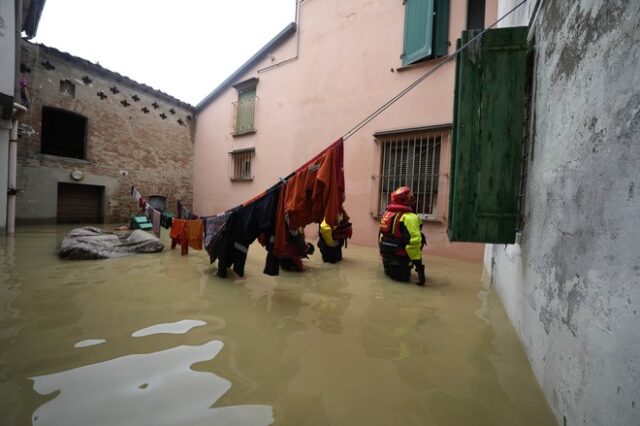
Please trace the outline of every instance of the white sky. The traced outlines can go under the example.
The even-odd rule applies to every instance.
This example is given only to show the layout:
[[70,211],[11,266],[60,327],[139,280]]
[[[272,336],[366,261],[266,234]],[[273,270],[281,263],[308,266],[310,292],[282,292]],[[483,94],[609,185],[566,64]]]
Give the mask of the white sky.
[[47,0],[34,42],[41,43],[83,58],[169,94],[194,106],[295,18],[295,0],[58,0]]

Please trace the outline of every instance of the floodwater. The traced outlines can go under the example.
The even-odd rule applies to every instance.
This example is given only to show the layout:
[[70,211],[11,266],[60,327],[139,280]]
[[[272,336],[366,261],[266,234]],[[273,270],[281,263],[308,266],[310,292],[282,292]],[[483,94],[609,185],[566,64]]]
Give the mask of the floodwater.
[[14,238],[0,239],[0,424],[5,425],[504,425],[547,425],[556,424],[497,295],[482,278],[482,265],[438,258],[427,258],[427,287],[392,282],[383,275],[375,249],[352,246],[345,250],[343,264],[323,264],[318,253],[306,262],[307,271],[299,274],[284,271],[277,278],[263,275],[264,251],[259,245],[251,248],[244,277],[218,278],[205,253],[194,251],[182,258],[178,250],[96,261],[60,261],[55,254],[56,247],[70,227],[21,227]]

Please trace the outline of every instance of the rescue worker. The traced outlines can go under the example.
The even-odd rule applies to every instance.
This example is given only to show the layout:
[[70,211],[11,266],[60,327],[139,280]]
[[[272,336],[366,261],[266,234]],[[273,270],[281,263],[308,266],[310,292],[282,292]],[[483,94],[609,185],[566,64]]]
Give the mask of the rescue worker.
[[422,262],[422,247],[426,244],[426,240],[421,232],[421,221],[415,212],[414,195],[408,186],[398,187],[391,195],[389,203],[380,222],[379,243],[380,253],[382,258],[385,274],[397,281],[410,281],[411,267],[414,267],[418,275],[418,285],[425,285],[425,268]]
[[323,263],[336,263],[342,260],[342,247],[346,245],[347,239],[352,237],[352,226],[345,211],[341,211],[338,215],[338,224],[332,228],[324,218],[319,227],[319,238],[317,244],[322,256]]

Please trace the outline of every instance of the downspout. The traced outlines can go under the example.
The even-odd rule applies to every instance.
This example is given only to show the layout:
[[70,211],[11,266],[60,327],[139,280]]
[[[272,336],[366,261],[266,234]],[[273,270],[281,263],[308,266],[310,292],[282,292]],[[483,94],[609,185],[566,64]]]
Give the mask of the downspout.
[[281,66],[298,59],[300,40],[300,29],[299,25],[300,15],[300,4],[305,0],[296,0],[295,20],[296,28],[295,27],[296,35],[296,51],[294,56],[282,61],[257,70],[257,73],[261,73]]
[[19,119],[27,112],[27,108],[20,104],[14,102],[13,107],[13,112],[11,120],[12,125],[10,133],[9,149],[8,170],[7,206],[7,235],[13,235],[15,232],[15,211],[17,190],[16,186],[17,176],[17,150]]

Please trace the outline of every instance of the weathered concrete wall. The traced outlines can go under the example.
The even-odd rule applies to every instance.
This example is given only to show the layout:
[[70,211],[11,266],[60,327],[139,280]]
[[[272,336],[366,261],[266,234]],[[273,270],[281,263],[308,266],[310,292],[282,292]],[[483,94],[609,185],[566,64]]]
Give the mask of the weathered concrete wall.
[[[567,2],[549,0],[542,2],[531,31],[535,45],[535,103],[526,189],[525,222],[519,246],[487,246],[485,260],[507,311],[522,340],[536,375],[560,424],[577,425],[637,425],[640,418],[640,247],[640,144],[640,3],[636,1],[583,0]],[[528,24],[528,14],[523,14],[512,25]]]
[[[130,195],[130,187],[135,184],[144,195],[166,195],[170,209],[178,198],[190,204],[192,200],[192,176],[193,154],[191,108],[178,100],[83,60],[46,47],[24,42],[22,61],[31,71],[26,74],[30,81],[32,102],[29,114],[22,120],[36,132],[20,139],[18,154],[18,187],[24,191],[17,201],[17,217],[20,222],[55,222],[57,206],[57,183],[64,182],[104,186],[104,218],[107,223],[126,221],[136,209]],[[87,117],[86,156],[84,160],[41,154],[41,118],[43,106],[59,108]],[[75,98],[60,93],[60,80],[71,80],[75,87]],[[85,177],[81,182],[76,182],[69,176],[72,170],[81,170]],[[115,94],[110,88],[115,88],[119,91]]]

